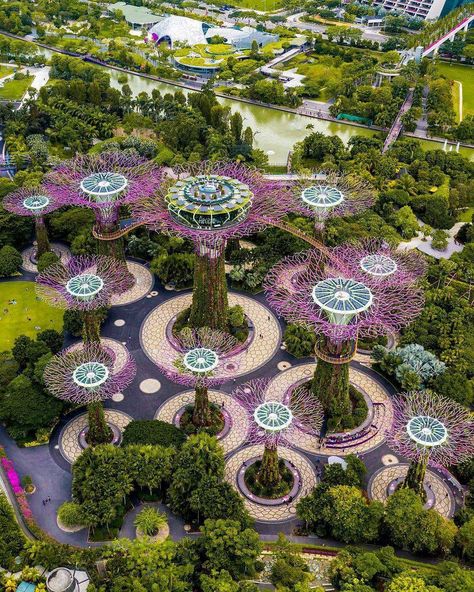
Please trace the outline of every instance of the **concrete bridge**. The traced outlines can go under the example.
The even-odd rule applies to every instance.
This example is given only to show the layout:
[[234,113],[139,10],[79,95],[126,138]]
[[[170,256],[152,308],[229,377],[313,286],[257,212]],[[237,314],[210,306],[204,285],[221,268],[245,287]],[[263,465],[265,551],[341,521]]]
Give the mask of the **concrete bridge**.
[[474,13],[473,13],[462,20],[454,27],[449,31],[423,49],[422,56],[423,58],[430,55],[435,56],[438,52],[441,45],[447,41],[453,42],[456,34],[462,31],[466,32],[470,24],[474,19]]

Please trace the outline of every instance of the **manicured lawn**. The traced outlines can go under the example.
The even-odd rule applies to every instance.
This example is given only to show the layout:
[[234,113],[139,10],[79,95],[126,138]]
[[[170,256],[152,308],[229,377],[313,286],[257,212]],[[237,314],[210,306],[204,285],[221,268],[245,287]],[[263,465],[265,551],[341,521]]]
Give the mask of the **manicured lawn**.
[[[10,350],[16,337],[23,334],[34,338],[38,332],[48,329],[62,330],[63,311],[52,307],[36,299],[34,282],[20,281],[0,283],[0,351]],[[13,301],[17,304],[8,303]]]
[[471,207],[464,210],[458,214],[457,219],[459,222],[463,222],[470,223],[472,219],[472,217],[474,213],[474,207]]
[[14,69],[15,68],[7,67],[9,66],[0,65],[0,79],[4,77],[13,73]]
[[244,8],[250,10],[269,11],[273,11],[278,9],[282,7],[282,0],[232,0],[227,4],[240,8]]
[[[456,80],[462,83],[463,87],[463,118],[470,114],[474,114],[474,68],[467,66],[457,64],[441,63],[437,66],[438,72],[443,74],[451,80]],[[453,89],[453,93],[455,96],[456,102],[455,109],[458,114],[458,85],[454,85]]]
[[33,76],[30,76],[20,80],[9,80],[5,82],[4,86],[0,88],[0,99],[13,101],[16,100],[21,100],[23,96],[30,86],[33,80]]

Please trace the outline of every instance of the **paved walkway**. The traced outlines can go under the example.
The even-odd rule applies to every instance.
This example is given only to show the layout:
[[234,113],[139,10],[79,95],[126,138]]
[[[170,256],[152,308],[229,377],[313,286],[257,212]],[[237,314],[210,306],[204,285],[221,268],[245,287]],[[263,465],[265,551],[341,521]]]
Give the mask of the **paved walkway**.
[[[369,498],[384,502],[388,499],[388,486],[395,480],[406,476],[409,465],[404,463],[402,464],[396,464],[382,468],[372,476],[368,489]],[[426,473],[425,483],[433,493],[435,497],[434,509],[445,517],[450,517],[453,515],[455,506],[453,497],[449,487],[445,484],[444,480],[432,471],[428,469]]]
[[[37,267],[35,263],[33,263],[31,259],[36,249],[35,245],[26,249],[21,253],[22,259],[22,267],[23,269],[32,273],[37,273]],[[64,263],[71,255],[70,250],[64,245],[60,243],[53,242],[51,245],[52,250],[59,256],[62,263]]]
[[146,266],[131,261],[127,261],[127,268],[134,277],[135,281],[134,285],[128,290],[123,293],[112,298],[112,306],[123,306],[140,300],[149,293],[153,286],[154,280],[153,276]]

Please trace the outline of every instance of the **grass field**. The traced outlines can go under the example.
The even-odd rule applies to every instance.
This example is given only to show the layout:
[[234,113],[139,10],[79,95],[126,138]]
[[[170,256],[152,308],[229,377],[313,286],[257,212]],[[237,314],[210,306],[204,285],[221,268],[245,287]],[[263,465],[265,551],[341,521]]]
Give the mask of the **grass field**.
[[17,100],[21,100],[23,96],[30,86],[33,80],[33,76],[30,76],[20,80],[7,80],[4,85],[4,86],[0,88],[0,99],[13,101]]
[[250,10],[269,11],[273,11],[278,9],[282,7],[282,0],[232,0],[227,4],[234,6],[238,8],[244,8]]
[[[1,283],[0,294],[0,351],[10,350],[16,337],[23,334],[34,338],[38,332],[48,329],[62,330],[63,311],[36,300],[34,282],[20,281]],[[17,304],[11,304],[13,300]]]
[[[469,115],[474,115],[474,68],[457,64],[440,63],[437,67],[438,72],[444,75],[451,80],[456,80],[462,83],[463,87],[463,118]],[[456,113],[458,114],[459,85],[453,85],[453,92],[454,98],[453,103]]]
[[0,65],[0,79],[4,77],[13,73],[14,69],[15,68],[7,67],[9,66]]

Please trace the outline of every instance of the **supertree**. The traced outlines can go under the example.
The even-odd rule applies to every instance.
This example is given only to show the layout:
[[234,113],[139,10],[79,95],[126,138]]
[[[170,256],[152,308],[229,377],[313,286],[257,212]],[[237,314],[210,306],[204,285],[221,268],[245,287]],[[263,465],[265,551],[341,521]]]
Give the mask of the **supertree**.
[[[95,230],[99,240],[99,254],[106,255],[125,261],[124,243],[122,238],[111,238],[119,228],[119,207],[133,203],[142,198],[152,196],[161,183],[163,171],[153,163],[141,157],[122,152],[105,152],[93,155],[79,155],[72,159],[62,162],[45,177],[45,186],[48,192],[66,204],[91,208],[94,212],[96,220]],[[134,279],[129,276],[129,283]]]
[[341,217],[358,214],[371,207],[376,199],[376,191],[368,181],[352,174],[345,174],[332,171],[318,173],[316,180],[305,179],[297,181],[293,186],[293,194],[300,212],[315,219],[315,236],[324,243],[324,230],[328,219],[335,217]]
[[132,382],[137,368],[134,361],[127,352],[127,358],[118,371],[114,368],[114,356],[98,344],[92,343],[70,351],[66,350],[54,356],[46,366],[44,372],[44,381],[49,392],[54,396],[62,400],[75,404],[87,404],[88,408],[89,429],[87,437],[87,442],[92,445],[110,442],[112,433],[105,420],[102,402],[125,389]]
[[154,197],[141,201],[133,206],[134,217],[155,230],[168,232],[192,240],[196,253],[194,275],[193,298],[189,316],[189,324],[194,327],[206,326],[221,330],[227,330],[227,288],[225,276],[224,251],[227,241],[249,235],[279,220],[288,212],[291,195],[282,185],[268,180],[257,170],[236,162],[205,162],[195,165],[187,165],[185,170],[175,169],[174,176],[162,185]]
[[321,401],[330,421],[329,426],[336,427],[344,416],[350,414],[351,405],[349,394],[349,363],[355,352],[358,337],[374,337],[396,332],[414,320],[421,310],[424,302],[421,290],[416,286],[399,282],[361,281],[353,276],[348,268],[331,257],[329,264],[325,266],[322,261],[323,256],[319,251],[310,250],[284,259],[271,269],[264,282],[267,297],[271,306],[289,322],[297,322],[305,324],[316,333],[318,339],[315,350],[318,361],[312,384],[312,390]]
[[286,402],[273,399],[270,386],[270,379],[261,378],[252,380],[239,386],[233,390],[232,395],[247,411],[249,423],[249,429],[247,437],[249,443],[264,444],[264,450],[260,469],[257,475],[258,481],[265,487],[274,487],[278,485],[281,477],[279,468],[278,445],[290,447],[298,445],[298,436],[301,431],[316,437],[320,434],[323,418],[323,410],[319,401],[313,397],[310,391],[303,386],[294,389]]
[[175,343],[173,347],[168,347],[163,353],[157,363],[161,371],[170,381],[195,388],[195,400],[193,412],[193,423],[197,428],[209,426],[211,421],[208,388],[220,385],[230,380],[236,372],[238,365],[239,355],[233,357],[231,362],[225,358],[236,348],[238,341],[231,335],[221,331],[204,327],[196,329],[185,328],[177,335],[173,339]]
[[405,251],[398,251],[381,239],[367,239],[352,243],[346,243],[332,249],[332,257],[349,270],[353,278],[365,282],[393,283],[397,285],[414,283],[424,275],[427,267],[426,261],[422,254],[415,250]]
[[390,447],[412,461],[402,486],[411,488],[424,498],[424,481],[427,465],[447,467],[458,464],[474,454],[474,421],[469,410],[449,398],[426,391],[413,391],[393,398],[394,416],[392,425],[387,434],[387,442]]
[[37,187],[35,188],[22,188],[10,193],[4,198],[3,203],[4,208],[9,212],[24,216],[34,217],[37,248],[36,249],[36,260],[45,253],[50,251],[50,247],[47,230],[45,224],[44,216],[49,213],[62,206],[62,204],[59,198],[49,193],[45,187]]
[[58,263],[50,265],[36,277],[36,291],[39,298],[58,308],[81,311],[83,322],[83,340],[88,343],[100,341],[100,309],[109,306],[114,295],[123,292],[127,284],[127,278],[124,276],[122,266],[118,260],[111,257],[101,256],[78,256],[69,258],[65,263]]

